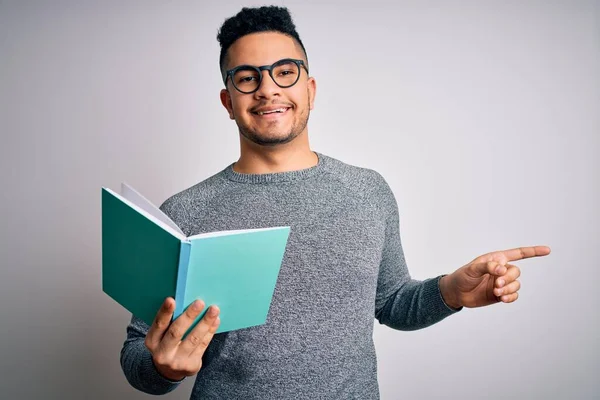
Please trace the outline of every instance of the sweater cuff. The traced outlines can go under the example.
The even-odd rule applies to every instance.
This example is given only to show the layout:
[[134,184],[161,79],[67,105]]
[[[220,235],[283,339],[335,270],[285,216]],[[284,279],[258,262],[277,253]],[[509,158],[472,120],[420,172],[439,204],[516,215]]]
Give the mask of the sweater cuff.
[[141,362],[142,366],[142,370],[146,371],[147,375],[146,376],[147,381],[153,389],[159,392],[165,393],[171,391],[181,383],[185,378],[179,381],[173,381],[164,377],[164,376],[160,374],[155,365],[149,352],[144,352]]
[[437,295],[439,299],[445,308],[451,313],[447,314],[449,315],[453,314],[462,310],[463,308],[462,306],[458,308],[454,308],[448,305],[444,300],[441,291],[440,286],[440,282],[441,278],[442,278],[448,274],[443,274],[431,280],[436,283],[435,284]]

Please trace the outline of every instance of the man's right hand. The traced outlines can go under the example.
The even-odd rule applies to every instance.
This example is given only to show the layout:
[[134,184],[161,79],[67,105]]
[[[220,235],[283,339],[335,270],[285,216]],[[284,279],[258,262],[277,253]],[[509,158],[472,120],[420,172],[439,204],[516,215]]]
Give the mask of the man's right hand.
[[169,380],[178,381],[188,376],[196,375],[202,366],[202,357],[214,335],[220,323],[218,306],[210,306],[203,318],[183,340],[184,335],[205,306],[204,302],[197,300],[190,305],[177,319],[170,323],[175,309],[175,300],[169,296],[164,302],[146,336],[145,345],[151,352],[153,361],[159,373]]

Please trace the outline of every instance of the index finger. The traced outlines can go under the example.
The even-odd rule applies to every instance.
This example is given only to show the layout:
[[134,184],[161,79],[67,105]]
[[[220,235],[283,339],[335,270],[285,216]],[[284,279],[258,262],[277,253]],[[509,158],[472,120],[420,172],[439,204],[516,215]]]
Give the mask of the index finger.
[[546,246],[533,246],[529,247],[522,247],[506,250],[501,252],[506,257],[508,261],[515,261],[528,258],[543,256],[550,254],[550,248]]
[[181,341],[183,337],[192,324],[199,315],[205,306],[204,302],[201,300],[195,300],[188,306],[182,314],[175,319],[164,334],[161,340],[161,347],[167,349],[176,347]]
[[165,331],[166,331],[170,324],[175,308],[175,300],[171,297],[166,298],[158,312],[146,336],[146,343],[151,349],[155,349],[159,344]]

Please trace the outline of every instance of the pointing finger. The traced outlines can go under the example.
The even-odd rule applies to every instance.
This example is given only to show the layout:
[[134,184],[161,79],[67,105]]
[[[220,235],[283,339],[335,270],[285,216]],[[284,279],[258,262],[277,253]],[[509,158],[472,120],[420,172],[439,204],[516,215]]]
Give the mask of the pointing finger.
[[550,254],[550,248],[546,246],[533,246],[531,247],[522,247],[501,251],[504,255],[508,261],[515,261],[528,258],[543,256]]

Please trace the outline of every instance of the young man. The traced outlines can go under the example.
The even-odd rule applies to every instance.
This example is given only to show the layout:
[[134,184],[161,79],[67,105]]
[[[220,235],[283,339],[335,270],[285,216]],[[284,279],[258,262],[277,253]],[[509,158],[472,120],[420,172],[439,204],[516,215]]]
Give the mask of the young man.
[[182,335],[205,306],[200,300],[170,324],[175,305],[172,298],[166,299],[151,328],[133,316],[120,359],[126,376],[134,388],[157,395],[173,390],[184,377],[196,375],[192,398],[202,399],[379,398],[375,350],[372,338],[374,318],[395,329],[411,330],[425,328],[466,307],[476,307],[517,300],[520,269],[509,262],[550,253],[543,245],[484,254],[451,274],[422,281],[412,280],[405,264],[400,239],[397,203],[385,180],[375,171],[351,166],[310,149],[307,124],[316,94],[316,80],[310,76],[306,52],[286,8],[264,7],[244,10],[224,23],[218,36],[222,48],[220,62],[225,87],[220,94],[223,105],[240,130],[240,159],[216,175],[168,199],[161,207],[188,235],[217,230],[255,228],[285,225],[292,227],[267,322],[261,326],[215,335],[219,323],[218,308],[213,306],[185,340]]

